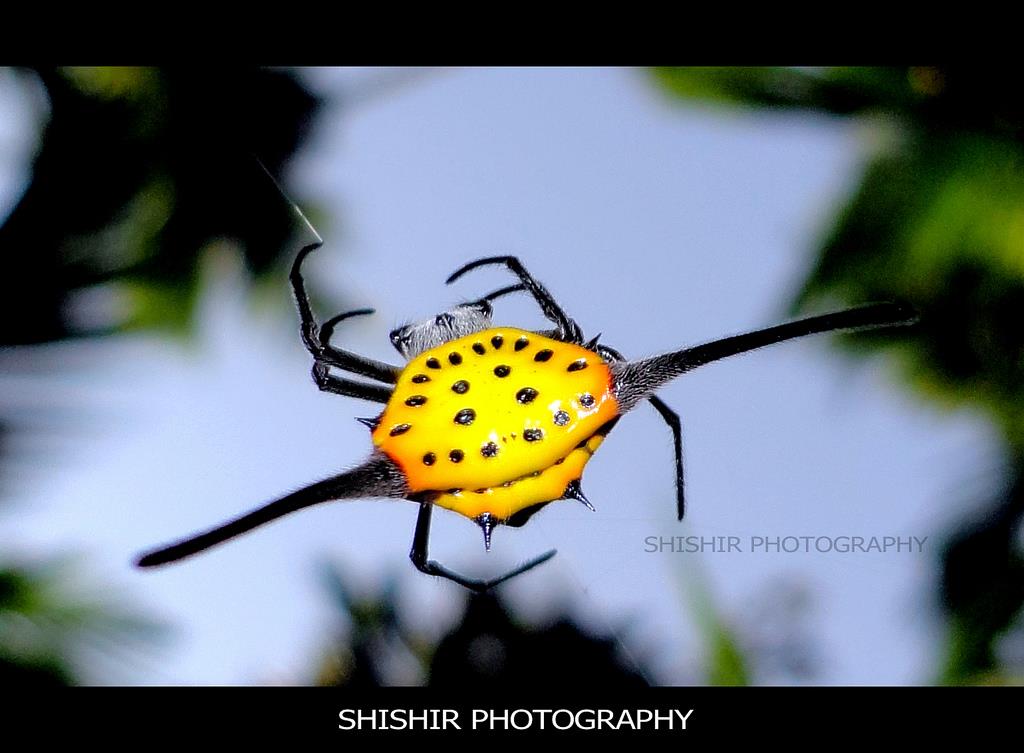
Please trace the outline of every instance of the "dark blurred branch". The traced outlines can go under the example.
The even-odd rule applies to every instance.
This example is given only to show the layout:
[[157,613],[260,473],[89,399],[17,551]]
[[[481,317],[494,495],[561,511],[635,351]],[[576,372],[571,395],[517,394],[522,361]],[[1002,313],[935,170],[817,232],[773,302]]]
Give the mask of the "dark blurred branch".
[[567,617],[560,617],[543,626],[525,625],[514,617],[498,593],[467,594],[464,610],[456,625],[435,644],[401,620],[396,582],[390,579],[382,591],[357,594],[337,568],[329,567],[324,570],[333,601],[347,625],[329,654],[331,661],[318,672],[320,683],[354,688],[395,684],[395,678],[388,670],[401,654],[415,662],[420,682],[432,686],[472,689],[498,688],[526,693],[536,688],[537,679],[542,677],[546,688],[626,688],[646,686],[646,671],[623,660],[618,638],[591,634]]

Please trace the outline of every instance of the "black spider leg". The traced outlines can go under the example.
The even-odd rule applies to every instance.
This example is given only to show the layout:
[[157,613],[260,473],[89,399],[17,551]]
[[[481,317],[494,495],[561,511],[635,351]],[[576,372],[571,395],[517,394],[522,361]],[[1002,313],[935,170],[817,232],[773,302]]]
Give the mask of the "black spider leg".
[[343,321],[353,317],[371,315],[375,313],[375,309],[371,308],[364,308],[341,313],[329,319],[322,324],[319,329],[319,341],[324,350],[329,352],[335,350],[330,346],[330,341],[338,324]]
[[321,340],[302,277],[301,266],[306,256],[323,245],[322,238],[300,208],[288,195],[280,183],[258,157],[253,155],[257,163],[295,213],[317,240],[301,248],[294,261],[289,276],[301,320],[301,334],[303,343],[314,359],[313,378],[321,390],[386,403],[391,393],[382,388],[328,375],[327,367],[332,366],[389,384],[396,383],[400,369],[391,365],[332,347]]
[[485,265],[502,264],[519,277],[520,281],[533,296],[541,308],[545,317],[557,326],[557,339],[567,342],[582,344],[583,334],[578,324],[566,314],[546,289],[530,275],[522,264],[515,256],[499,256],[480,259],[469,263],[457,270],[446,280],[446,284],[451,284],[467,272]]
[[[684,476],[682,431],[680,418],[677,413],[656,395],[647,397],[648,402],[656,409],[672,432],[673,437],[677,506],[677,517],[681,522],[685,515],[685,483]],[[624,361],[625,359],[619,351],[606,345],[596,345],[597,352],[607,359],[613,361]]]
[[516,292],[526,291],[526,286],[520,283],[503,287],[488,294],[479,299],[479,302],[485,302],[490,303],[500,297]]
[[[319,240],[302,248],[297,255],[289,276],[301,321],[301,334],[304,345],[315,360],[311,372],[314,380],[320,390],[337,394],[354,397],[384,404],[390,399],[392,391],[384,386],[368,384],[335,376],[329,373],[329,367],[335,367],[375,379],[381,382],[394,384],[400,369],[393,366],[341,350],[326,344],[326,338],[321,337],[320,328],[313,315],[301,272],[301,265],[306,256],[323,245]],[[334,318],[328,330],[329,336],[337,322],[350,314]]]
[[[512,293],[526,291],[528,290],[523,284],[518,284],[505,287],[498,290],[494,291],[480,300],[491,303],[498,298]],[[536,333],[550,338],[560,340],[561,333],[557,330],[540,330]]]
[[686,513],[685,486],[683,464],[683,448],[681,423],[679,415],[663,401],[656,396],[650,396],[648,401],[658,412],[669,427],[673,435],[676,482],[677,510],[677,520],[682,521]]
[[410,559],[417,569],[426,574],[447,579],[475,592],[483,592],[495,587],[512,578],[528,571],[552,558],[558,551],[551,550],[496,578],[488,580],[474,580],[461,575],[433,560],[429,559],[428,544],[433,506],[430,501],[421,501],[418,514],[412,548],[410,552]]
[[404,497],[408,492],[404,477],[399,469],[385,456],[376,453],[368,461],[354,469],[320,481],[278,499],[226,523],[202,533],[147,553],[139,558],[136,564],[140,567],[153,567],[177,561],[198,553],[295,511],[328,501],[369,497]]

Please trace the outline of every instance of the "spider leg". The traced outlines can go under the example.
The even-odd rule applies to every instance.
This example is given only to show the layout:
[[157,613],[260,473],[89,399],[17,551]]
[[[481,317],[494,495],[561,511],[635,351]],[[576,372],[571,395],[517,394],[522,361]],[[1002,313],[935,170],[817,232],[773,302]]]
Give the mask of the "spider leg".
[[[322,241],[319,240],[303,247],[298,253],[291,269],[289,277],[300,316],[302,341],[316,363],[335,367],[388,384],[394,384],[400,371],[397,367],[330,346],[320,332],[320,328],[314,317],[301,272],[301,265],[308,255],[322,246]],[[358,311],[332,318],[328,336],[333,331],[333,327],[344,318],[367,310]]]
[[153,567],[177,561],[196,554],[283,516],[301,509],[328,501],[369,497],[403,497],[408,493],[404,475],[386,456],[375,454],[368,461],[354,469],[320,481],[280,498],[233,520],[202,533],[147,553],[139,558],[136,564],[140,567]]
[[520,283],[503,287],[488,294],[479,299],[482,302],[492,302],[498,298],[516,292],[526,291],[526,286]]
[[392,396],[392,389],[381,385],[367,384],[352,380],[338,377],[329,373],[328,364],[321,362],[315,362],[311,370],[312,377],[317,386],[321,391],[365,400],[382,404],[386,404]]
[[[647,398],[649,403],[656,409],[670,429],[673,435],[676,484],[677,512],[678,520],[683,520],[685,513],[685,487],[683,465],[683,451],[681,422],[678,414],[657,396],[653,395]],[[595,343],[597,352],[608,360],[615,362],[622,362],[626,359],[619,351],[607,345]]]
[[301,248],[291,268],[289,276],[301,321],[301,336],[304,344],[314,359],[313,376],[320,389],[348,395],[361,396],[345,390],[350,388],[357,390],[363,386],[358,383],[329,377],[324,366],[333,366],[389,384],[396,383],[400,369],[391,365],[331,347],[318,336],[318,329],[307,294],[301,272],[301,266],[306,256],[323,245],[322,238],[300,208],[288,195],[280,183],[257,156],[255,161],[316,239],[316,241]]
[[911,307],[896,303],[877,303],[828,314],[810,317],[764,329],[721,339],[697,346],[628,363],[615,363],[612,367],[620,409],[625,412],[631,409],[641,400],[650,397],[655,390],[678,376],[708,363],[770,345],[810,335],[840,330],[859,330],[884,327],[910,325],[917,321],[917,315]]
[[[527,289],[523,284],[516,284],[501,288],[479,299],[480,302],[492,303],[496,299],[512,293],[526,291]],[[537,333],[552,339],[561,339],[561,333],[557,330],[542,330]]]
[[428,544],[433,506],[430,502],[422,501],[420,505],[410,557],[416,568],[427,575],[438,576],[452,581],[474,592],[484,592],[547,561],[556,554],[556,550],[551,550],[533,559],[500,577],[488,580],[474,580],[461,575],[434,561],[429,559]]
[[678,520],[682,521],[685,515],[685,488],[683,466],[683,453],[681,424],[679,416],[676,412],[656,396],[650,396],[648,401],[658,412],[671,429],[673,436],[676,479],[677,514]]
[[[377,385],[365,384],[351,380],[338,378],[330,374],[328,370],[324,364],[315,362],[312,372],[314,380],[322,391],[355,397],[385,404],[391,397],[391,390]],[[367,308],[342,313],[335,316],[325,322],[320,326],[319,339],[322,346],[330,353],[334,350],[330,348],[329,341],[338,323],[354,316],[369,315],[374,313],[374,309]]]
[[375,313],[375,309],[371,308],[364,308],[341,313],[329,319],[320,325],[318,338],[320,346],[328,353],[338,352],[330,345],[330,341],[338,324],[347,319],[359,316],[371,315]]
[[582,343],[583,337],[580,327],[574,320],[567,316],[548,291],[530,275],[522,264],[516,257],[509,256],[486,257],[469,263],[457,270],[446,280],[446,284],[451,284],[468,271],[485,265],[502,264],[519,277],[522,284],[533,296],[547,319],[556,325],[559,339],[566,342]]

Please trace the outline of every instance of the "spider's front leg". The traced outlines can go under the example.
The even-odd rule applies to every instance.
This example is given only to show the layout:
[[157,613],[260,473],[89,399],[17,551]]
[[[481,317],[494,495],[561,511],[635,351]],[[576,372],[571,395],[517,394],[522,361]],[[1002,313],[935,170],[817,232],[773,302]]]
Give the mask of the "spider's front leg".
[[297,255],[289,276],[301,321],[301,334],[304,345],[313,358],[312,377],[320,390],[337,394],[354,397],[384,404],[390,399],[392,390],[386,387],[335,376],[329,373],[329,368],[334,367],[355,373],[388,384],[394,384],[400,371],[397,367],[330,346],[328,341],[335,325],[343,319],[359,314],[373,312],[365,309],[340,315],[330,320],[322,332],[314,317],[300,268],[307,255],[321,247],[322,242],[318,241],[302,248]]
[[[682,431],[680,417],[675,411],[656,395],[652,395],[647,398],[649,403],[659,413],[663,420],[669,427],[673,436],[677,509],[677,520],[682,521],[685,516],[685,481],[683,465],[683,454]],[[609,361],[618,362],[625,362],[625,358],[619,351],[609,346],[595,344],[597,352]]]
[[551,559],[558,551],[551,550],[507,573],[497,578],[486,580],[469,579],[451,570],[435,561],[429,559],[428,544],[433,506],[431,502],[423,501],[420,505],[410,557],[416,568],[426,574],[445,578],[475,592],[484,592]]

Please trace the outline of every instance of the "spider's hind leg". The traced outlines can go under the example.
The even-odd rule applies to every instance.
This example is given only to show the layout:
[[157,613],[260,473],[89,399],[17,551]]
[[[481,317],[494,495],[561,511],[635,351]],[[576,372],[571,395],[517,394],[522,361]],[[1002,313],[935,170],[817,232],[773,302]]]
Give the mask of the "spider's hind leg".
[[[647,399],[669,427],[673,435],[677,507],[677,517],[681,522],[685,515],[685,482],[683,464],[683,450],[681,421],[677,413],[656,395],[651,395]],[[624,362],[625,358],[618,350],[603,344],[599,345],[595,344],[597,352],[608,360],[614,362]]]
[[676,412],[657,396],[651,396],[647,399],[651,406],[655,408],[669,427],[673,436],[676,481],[677,515],[678,520],[682,521],[685,515],[686,508],[685,499],[685,486],[683,464],[682,430],[679,416]]
[[416,568],[427,575],[442,577],[452,581],[474,592],[485,592],[514,577],[528,571],[552,558],[556,554],[556,550],[551,550],[496,578],[488,580],[477,580],[468,578],[453,571],[433,560],[429,559],[428,544],[433,506],[431,502],[423,501],[420,505],[410,557]]

